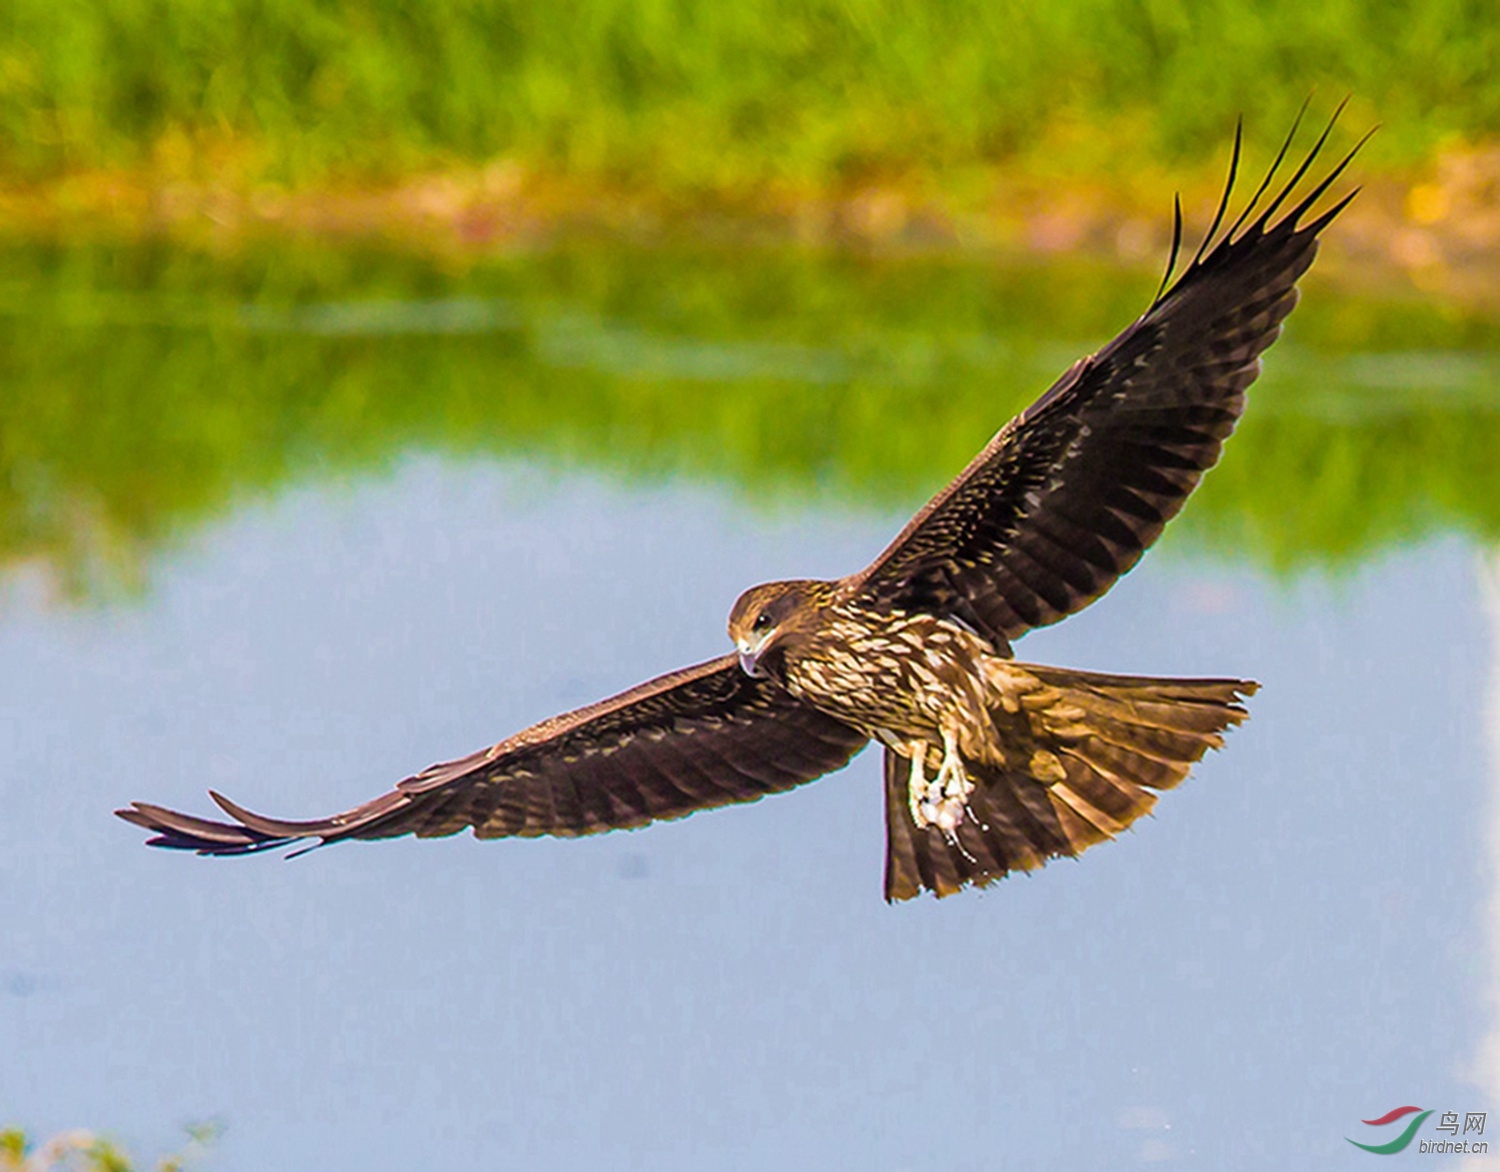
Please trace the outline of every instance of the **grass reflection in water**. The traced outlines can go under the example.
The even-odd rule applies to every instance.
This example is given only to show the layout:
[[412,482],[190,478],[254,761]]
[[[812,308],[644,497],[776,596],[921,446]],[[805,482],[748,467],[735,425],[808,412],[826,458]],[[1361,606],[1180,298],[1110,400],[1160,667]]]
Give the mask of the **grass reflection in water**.
[[[144,580],[152,553],[252,497],[309,481],[372,474],[417,449],[454,457],[516,456],[633,479],[672,475],[719,481],[770,504],[807,499],[902,511],[949,478],[999,425],[1076,358],[1120,329],[1150,300],[1151,276],[1075,262],[1007,268],[985,259],[837,257],[793,250],[692,251],[577,245],[546,253],[483,262],[458,275],[409,257],[311,246],[217,257],[154,246],[10,249],[0,275],[0,561],[40,560],[71,593],[106,593]],[[1461,529],[1492,543],[1500,532],[1500,324],[1427,303],[1365,301],[1322,286],[1300,311],[1269,358],[1243,426],[1168,540],[1282,569],[1343,562],[1439,528]]]

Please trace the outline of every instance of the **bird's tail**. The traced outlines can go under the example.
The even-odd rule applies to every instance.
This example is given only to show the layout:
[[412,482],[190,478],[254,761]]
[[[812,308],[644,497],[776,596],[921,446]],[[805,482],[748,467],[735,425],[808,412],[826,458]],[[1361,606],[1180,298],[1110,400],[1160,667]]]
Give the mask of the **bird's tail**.
[[1006,661],[1006,703],[991,714],[999,734],[998,762],[964,762],[972,786],[962,820],[952,829],[918,824],[911,809],[908,760],[886,750],[887,842],[886,899],[908,899],[926,889],[942,897],[969,885],[984,886],[1013,870],[1033,870],[1055,856],[1075,856],[1095,844],[1114,837],[1155,805],[1156,791],[1175,787],[1208,750],[1223,745],[1223,732],[1248,716],[1239,701],[1258,690],[1254,682],[1222,679],[1173,679],[1116,676]]

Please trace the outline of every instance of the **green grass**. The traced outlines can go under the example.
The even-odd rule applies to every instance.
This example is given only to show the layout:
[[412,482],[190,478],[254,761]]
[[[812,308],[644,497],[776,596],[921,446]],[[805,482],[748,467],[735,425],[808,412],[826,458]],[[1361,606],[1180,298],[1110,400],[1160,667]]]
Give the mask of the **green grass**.
[[749,0],[720,4],[646,0],[10,0],[0,7],[0,177],[41,181],[79,168],[149,168],[233,181],[365,181],[504,156],[546,173],[649,189],[684,198],[835,189],[873,179],[940,183],[955,192],[996,166],[1110,178],[1221,156],[1235,116],[1246,114],[1253,139],[1273,143],[1313,86],[1321,87],[1320,109],[1352,91],[1358,129],[1377,117],[1387,125],[1365,160],[1368,168],[1417,166],[1445,141],[1490,136],[1500,129],[1500,28],[1490,0],[1050,0]]

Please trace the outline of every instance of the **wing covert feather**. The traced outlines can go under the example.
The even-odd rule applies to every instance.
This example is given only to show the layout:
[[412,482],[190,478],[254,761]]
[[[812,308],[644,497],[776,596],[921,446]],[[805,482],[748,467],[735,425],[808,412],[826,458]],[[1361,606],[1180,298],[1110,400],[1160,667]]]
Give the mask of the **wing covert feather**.
[[1137,562],[1217,459],[1244,408],[1246,390],[1260,373],[1260,355],[1274,342],[1298,298],[1296,283],[1315,258],[1319,235],[1353,195],[1303,224],[1312,207],[1352,159],[1354,150],[1278,221],[1271,218],[1305,173],[1329,134],[1326,129],[1290,182],[1253,223],[1243,223],[1270,182],[1269,176],[1238,221],[1215,243],[1238,163],[1239,139],[1220,211],[1200,251],[1177,282],[1157,297],[1145,314],[1099,352],[1075,364],[1040,398],[1008,423],[958,477],[931,501],[868,568],[843,583],[843,595],[880,608],[943,614],[959,618],[993,639],[1008,641],[1077,611],[1104,593]]
[[484,751],[433,766],[399,783],[393,791],[338,815],[310,821],[289,821],[258,816],[217,794],[211,795],[233,822],[212,821],[138,801],[118,815],[155,833],[150,844],[211,854],[243,854],[311,839],[325,843],[349,839],[449,835],[471,826],[477,837],[579,836],[682,817],[698,810],[750,801],[797,786],[844,765],[866,741],[855,729],[793,698],[771,680],[747,677],[732,654],[665,675],[607,700],[541,722]]

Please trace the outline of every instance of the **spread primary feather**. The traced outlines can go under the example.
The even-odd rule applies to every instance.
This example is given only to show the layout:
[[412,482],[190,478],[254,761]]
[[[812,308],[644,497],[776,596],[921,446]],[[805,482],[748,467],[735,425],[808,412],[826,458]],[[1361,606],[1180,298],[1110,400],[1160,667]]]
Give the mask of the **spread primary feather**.
[[583,835],[647,824],[787,790],[841,767],[872,737],[884,746],[887,836],[885,895],[898,901],[928,890],[942,897],[1118,836],[1247,715],[1240,703],[1257,685],[1236,679],[1170,680],[1083,672],[1015,661],[1011,641],[1087,606],[1132,567],[1219,457],[1269,347],[1297,302],[1296,282],[1313,262],[1320,236],[1354,193],[1314,216],[1312,209],[1349,163],[1358,145],[1287,212],[1277,215],[1325,145],[1332,121],[1287,184],[1260,208],[1292,137],[1237,220],[1220,235],[1238,164],[1239,134],[1223,199],[1197,254],[1173,283],[1181,216],[1163,289],[1143,315],[1100,351],[1080,361],[997,435],[867,568],[842,580],[773,582],[742,594],[728,622],[738,652],[675,671],[583,709],[551,718],[466,758],[432,766],[371,801],[331,817],[300,822],[266,818],[213,794],[230,821],[201,818],[140,801],[117,813],[152,832],[151,844],[213,855],[245,854],[294,843],[451,834],[468,827],[479,837]]

